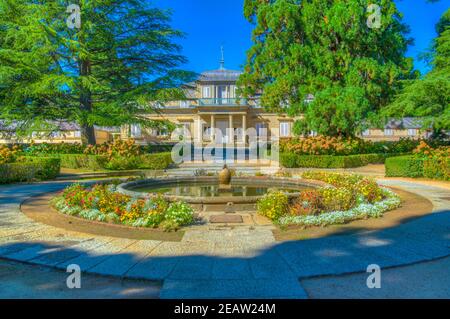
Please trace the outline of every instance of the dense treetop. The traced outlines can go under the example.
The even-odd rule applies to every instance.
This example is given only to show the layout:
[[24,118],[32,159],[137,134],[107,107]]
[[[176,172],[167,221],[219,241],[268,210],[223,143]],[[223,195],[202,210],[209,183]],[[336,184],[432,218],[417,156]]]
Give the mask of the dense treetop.
[[[352,135],[365,128],[369,120],[376,118],[378,111],[390,102],[401,86],[399,80],[415,77],[412,71],[412,59],[405,58],[405,53],[410,40],[406,36],[409,28],[401,22],[401,15],[392,0],[333,0],[245,0],[244,13],[248,20],[255,24],[253,35],[254,46],[248,51],[244,74],[240,80],[243,96],[261,93],[262,104],[270,111],[286,110],[292,115],[304,114],[303,120],[298,121],[295,126],[297,133],[313,131],[328,135]],[[369,4],[378,4],[380,8],[380,28],[369,28],[367,22],[376,22],[375,12],[368,9]],[[309,94],[313,94],[315,98],[312,103],[305,103],[305,97]]]

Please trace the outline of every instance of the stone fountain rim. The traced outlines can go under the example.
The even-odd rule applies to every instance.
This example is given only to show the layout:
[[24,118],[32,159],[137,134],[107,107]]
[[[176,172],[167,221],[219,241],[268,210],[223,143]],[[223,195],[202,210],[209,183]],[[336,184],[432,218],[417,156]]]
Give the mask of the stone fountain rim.
[[[120,184],[116,190],[120,193],[134,198],[145,199],[153,198],[158,195],[155,193],[146,193],[134,191],[132,189],[150,184],[153,186],[163,186],[167,184],[174,184],[184,182],[219,182],[218,176],[179,176],[177,177],[168,177],[152,178],[130,182]],[[277,177],[270,177],[266,176],[262,177],[251,176],[249,177],[233,177],[231,184],[249,182],[256,183],[263,183],[267,186],[294,187],[306,187],[316,188],[330,185],[320,181],[295,178]],[[162,195],[165,199],[171,202],[180,201],[184,201],[191,204],[224,204],[231,202],[237,204],[254,203],[264,196],[231,197],[198,197],[170,195]],[[291,198],[298,196],[299,193],[286,193]]]

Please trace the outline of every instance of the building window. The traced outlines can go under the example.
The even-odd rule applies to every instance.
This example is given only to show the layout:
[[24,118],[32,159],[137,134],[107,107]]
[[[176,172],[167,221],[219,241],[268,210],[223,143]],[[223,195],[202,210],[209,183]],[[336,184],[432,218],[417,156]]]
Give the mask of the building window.
[[157,135],[157,136],[161,137],[165,137],[168,136],[168,131],[165,129],[160,129],[162,130],[158,130]]
[[316,131],[310,131],[310,132],[309,136],[312,137],[316,137],[318,135]]
[[191,136],[191,123],[187,122],[184,122],[180,123],[183,130],[183,135],[186,136]]
[[211,88],[209,86],[205,86],[204,88],[203,86],[203,98],[211,98]]
[[267,135],[267,131],[265,123],[256,123],[256,132],[258,137],[262,136],[266,136]]
[[289,137],[290,135],[290,123],[288,122],[280,122],[280,137]]
[[81,138],[81,131],[74,131],[74,137],[77,138]]
[[55,132],[51,132],[50,136],[52,137],[50,138],[60,138],[61,136],[61,132],[57,131],[53,131]]
[[408,136],[413,137],[417,136],[418,134],[417,129],[408,129]]
[[393,134],[393,130],[391,129],[385,129],[384,131],[384,135],[387,136],[392,136]]
[[141,137],[141,133],[142,134],[140,125],[136,124],[132,124],[134,125],[131,125],[131,130],[130,128],[131,136],[132,137],[137,138]]
[[183,100],[185,101],[180,101],[180,107],[183,108],[189,108],[189,101],[187,101]]
[[370,136],[370,131],[371,130],[367,129],[362,132],[362,136],[366,136],[364,137]]

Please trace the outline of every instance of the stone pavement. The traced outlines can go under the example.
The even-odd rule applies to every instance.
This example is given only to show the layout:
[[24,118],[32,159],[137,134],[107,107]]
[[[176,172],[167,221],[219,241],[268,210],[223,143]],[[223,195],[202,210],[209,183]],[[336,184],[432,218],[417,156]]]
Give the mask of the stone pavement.
[[276,242],[270,227],[264,226],[249,227],[245,226],[227,229],[188,229],[181,242],[167,242],[152,240],[131,240],[73,232],[37,223],[20,212],[20,203],[31,196],[62,189],[68,183],[58,182],[49,182],[37,184],[0,186],[0,258],[65,269],[69,264],[78,264],[82,270],[88,273],[136,279],[162,280],[161,298],[306,298],[307,294],[298,279],[326,275],[336,275],[357,272],[364,272],[369,264],[378,264],[383,268],[411,264],[444,257],[450,255],[450,192],[445,189],[409,181],[379,180],[382,184],[400,187],[408,191],[418,193],[432,200],[436,210],[431,214],[393,228],[303,241]]

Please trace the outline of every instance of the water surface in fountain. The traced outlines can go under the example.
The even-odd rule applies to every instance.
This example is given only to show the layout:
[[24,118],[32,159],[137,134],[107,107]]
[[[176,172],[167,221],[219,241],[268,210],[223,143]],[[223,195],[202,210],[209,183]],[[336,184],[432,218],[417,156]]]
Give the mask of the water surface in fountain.
[[233,183],[227,187],[221,186],[217,183],[211,182],[202,182],[201,184],[197,183],[180,183],[156,187],[147,185],[135,188],[132,190],[139,192],[146,192],[166,195],[200,197],[229,197],[262,196],[271,190],[277,190],[289,193],[297,193],[302,190],[298,188],[280,187],[274,187],[258,185],[249,185],[235,184]]

